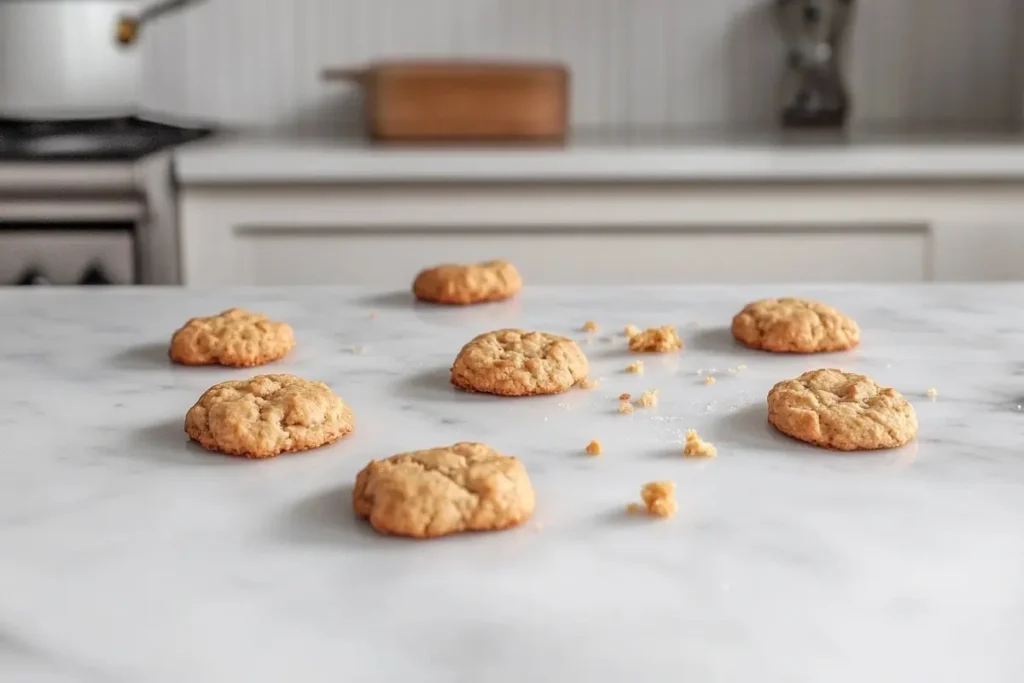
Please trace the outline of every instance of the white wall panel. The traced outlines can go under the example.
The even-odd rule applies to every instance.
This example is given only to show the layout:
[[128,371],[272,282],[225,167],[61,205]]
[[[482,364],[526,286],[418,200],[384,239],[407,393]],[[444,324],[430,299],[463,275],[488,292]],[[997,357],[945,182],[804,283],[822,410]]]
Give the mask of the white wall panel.
[[[152,109],[239,125],[309,130],[338,129],[354,126],[359,116],[347,85],[320,83],[319,72],[326,65],[355,65],[374,58],[404,56],[514,57],[563,60],[574,70],[573,120],[582,126],[653,127],[750,125],[774,120],[773,93],[783,57],[768,11],[770,0],[322,0],[210,0],[150,27],[145,36],[145,105]],[[1017,0],[860,0],[854,19],[849,72],[857,122],[998,123],[1018,118],[1022,99],[1017,28]]]

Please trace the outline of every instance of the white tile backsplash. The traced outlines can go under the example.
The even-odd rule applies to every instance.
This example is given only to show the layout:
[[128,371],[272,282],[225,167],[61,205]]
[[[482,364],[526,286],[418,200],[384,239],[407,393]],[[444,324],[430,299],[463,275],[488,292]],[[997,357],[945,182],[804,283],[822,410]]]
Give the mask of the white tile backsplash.
[[[775,121],[774,91],[782,61],[782,48],[769,15],[769,0],[278,0],[210,0],[148,27],[144,39],[145,63],[144,104],[151,109],[238,125],[309,130],[356,126],[359,113],[347,86],[320,82],[319,71],[329,65],[357,65],[376,58],[403,56],[466,56],[556,59],[567,63],[573,71],[573,121],[581,126],[658,127],[765,124]],[[1022,100],[1017,0],[861,0],[853,17],[848,69],[856,122],[954,123],[999,124],[1019,118]]]

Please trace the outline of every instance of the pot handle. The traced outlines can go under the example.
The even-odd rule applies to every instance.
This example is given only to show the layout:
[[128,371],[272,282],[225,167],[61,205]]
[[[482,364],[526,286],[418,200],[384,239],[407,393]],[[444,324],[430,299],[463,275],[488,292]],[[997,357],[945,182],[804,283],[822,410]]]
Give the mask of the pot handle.
[[323,70],[321,74],[322,81],[344,81],[354,83],[361,86],[365,84],[369,77],[369,70],[365,68],[338,68],[328,67]]

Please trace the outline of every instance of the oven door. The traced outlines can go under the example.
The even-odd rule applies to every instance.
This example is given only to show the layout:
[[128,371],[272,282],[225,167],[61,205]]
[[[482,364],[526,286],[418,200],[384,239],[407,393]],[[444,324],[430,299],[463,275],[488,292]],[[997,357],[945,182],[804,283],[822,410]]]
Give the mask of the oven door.
[[134,238],[134,224],[129,222],[93,221],[62,223],[23,221],[0,221],[0,286],[19,285],[51,285],[64,286],[87,285],[130,285],[139,283],[139,260],[136,255],[136,242]]

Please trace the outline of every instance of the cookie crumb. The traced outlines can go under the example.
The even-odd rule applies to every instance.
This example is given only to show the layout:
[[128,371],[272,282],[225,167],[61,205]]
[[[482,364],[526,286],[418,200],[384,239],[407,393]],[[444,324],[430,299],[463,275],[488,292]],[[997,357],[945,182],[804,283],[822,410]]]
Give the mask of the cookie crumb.
[[584,389],[592,389],[598,386],[599,382],[600,381],[587,377],[580,381],[579,386]]
[[628,343],[630,352],[655,352],[662,353],[676,351],[683,348],[683,343],[673,325],[666,325],[658,328],[649,328],[645,331],[629,336]]
[[926,395],[929,399],[935,399],[938,395],[938,393],[937,389],[933,388],[929,388],[926,392],[925,391]]
[[650,389],[643,392],[636,402],[636,406],[647,408],[657,406],[657,399],[658,389]]
[[737,374],[738,370],[736,368],[730,367],[731,368],[727,368],[727,373],[733,375]]
[[602,454],[602,448],[600,443],[596,440],[592,440],[586,447],[586,452],[590,455],[594,456]]
[[352,348],[352,353],[359,355],[361,355],[365,353],[366,349],[366,347],[362,346],[356,346]]
[[696,430],[692,429],[688,429],[685,434],[685,443],[683,452],[686,457],[702,457],[713,458],[717,456],[717,448],[711,443],[702,440]]
[[[641,490],[641,496],[648,515],[665,518],[673,516],[678,511],[678,506],[674,496],[675,483],[671,481],[656,481],[645,484]],[[627,509],[634,510],[633,504]]]
[[597,323],[591,320],[587,320],[581,328],[583,332],[594,333],[599,332],[599,327]]
[[591,344],[592,342],[592,338],[590,337],[584,337],[581,341],[581,343],[586,344]]
[[631,394],[627,393],[623,393],[619,395],[619,399],[623,401],[629,401],[631,398]]
[[624,333],[627,338],[630,338],[639,334],[640,334],[641,330],[636,326],[631,324],[627,324],[624,329]]
[[637,361],[632,363],[625,368],[626,372],[637,374],[643,373],[643,365],[642,361]]
[[737,366],[737,370],[741,372],[745,370],[746,370],[747,366],[744,364],[740,364]]
[[623,400],[620,404],[618,410],[619,414],[632,414],[634,411],[633,405],[628,401]]
[[537,522],[533,525],[533,529],[536,531],[540,531],[544,528],[544,524],[541,522]]
[[716,381],[715,377],[709,375],[704,378],[704,383],[707,385],[711,385],[715,383]]

